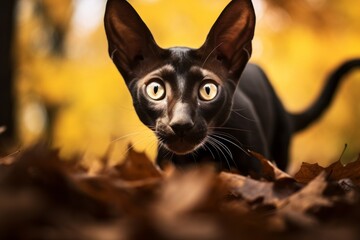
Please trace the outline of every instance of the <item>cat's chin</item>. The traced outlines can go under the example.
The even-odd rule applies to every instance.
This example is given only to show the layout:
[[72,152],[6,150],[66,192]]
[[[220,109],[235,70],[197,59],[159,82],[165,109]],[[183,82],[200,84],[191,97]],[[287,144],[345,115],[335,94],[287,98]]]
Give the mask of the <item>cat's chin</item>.
[[180,144],[164,144],[165,147],[170,151],[178,155],[185,155],[193,152],[202,145],[200,144],[192,144],[184,143],[184,142]]

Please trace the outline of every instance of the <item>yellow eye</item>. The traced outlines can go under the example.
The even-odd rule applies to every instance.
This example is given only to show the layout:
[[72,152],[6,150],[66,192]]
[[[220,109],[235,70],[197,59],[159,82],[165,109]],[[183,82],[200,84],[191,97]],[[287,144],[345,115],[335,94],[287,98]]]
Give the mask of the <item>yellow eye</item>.
[[208,101],[213,100],[217,95],[218,91],[218,87],[214,83],[210,83],[209,82],[202,84],[199,90],[199,95],[201,100]]
[[158,81],[154,81],[146,85],[146,92],[149,97],[154,100],[160,100],[164,98],[165,96],[165,89],[162,83],[156,82]]

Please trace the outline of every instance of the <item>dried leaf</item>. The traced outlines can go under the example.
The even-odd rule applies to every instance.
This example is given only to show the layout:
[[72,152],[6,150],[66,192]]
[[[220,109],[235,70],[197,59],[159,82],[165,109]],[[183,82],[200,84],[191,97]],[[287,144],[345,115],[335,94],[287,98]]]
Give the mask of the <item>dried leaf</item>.
[[131,149],[130,149],[126,158],[124,162],[119,165],[115,166],[113,170],[109,173],[114,177],[119,178],[123,180],[132,181],[140,180],[149,179],[153,178],[158,179],[162,177],[160,170],[152,163],[144,153],[137,152]]
[[303,163],[299,171],[295,175],[295,180],[301,183],[305,184],[309,182],[317,176],[320,172],[325,171],[329,180],[338,181],[342,179],[351,179],[352,182],[358,186],[360,186],[360,156],[354,161],[345,165],[338,161],[332,164],[325,168],[320,166],[316,164]]
[[342,161],[338,161],[332,164],[325,169],[328,174],[329,172],[328,178],[332,180],[337,181],[343,179],[351,179],[353,183],[357,185],[358,186],[360,186],[360,154],[356,160],[345,165],[340,162]]
[[165,174],[161,173],[144,154],[131,151],[123,164],[100,172],[96,175],[90,176],[74,161],[64,161],[60,159],[57,151],[50,150],[46,145],[38,145],[13,155],[14,163],[0,165],[0,239],[145,239],[149,237],[159,239],[237,239],[242,238],[265,239],[293,239],[295,229],[299,239],[316,236],[320,239],[329,237],[328,231],[336,225],[334,236],[342,236],[344,240],[356,236],[360,214],[360,188],[355,185],[359,175],[357,162],[343,167],[336,163],[331,165],[316,177],[309,180],[322,167],[308,164],[308,169],[300,171],[304,176],[299,178],[310,182],[301,184],[285,174],[277,172],[277,168],[262,157],[261,161],[264,166],[262,175],[256,179],[231,173],[218,173],[212,168],[204,166],[183,170],[172,168]]
[[275,166],[271,161],[267,159],[262,155],[258,153],[250,151],[250,154],[256,158],[259,159],[262,167],[262,169],[259,175],[260,176],[253,176],[256,178],[264,178],[270,181],[273,181],[284,178],[288,178],[292,179],[292,177]]
[[222,195],[217,192],[215,183],[216,177],[213,167],[203,166],[202,167],[191,169],[184,172],[176,171],[166,180],[160,190],[159,200],[155,205],[153,209],[156,221],[161,223],[160,231],[170,239],[215,239],[219,238],[219,228],[216,224],[215,219],[209,216],[198,216],[195,212],[207,209],[217,209],[218,204]]
[[284,193],[284,191],[278,191],[275,187],[275,182],[261,181],[235,174],[222,172],[219,176],[220,180],[224,182],[228,190],[232,195],[236,196],[240,196],[248,202],[254,202],[261,199],[261,203],[267,205],[273,205],[275,206],[279,204],[280,200],[288,196],[294,192],[293,190]]
[[309,227],[313,226],[317,222],[315,218],[307,214],[310,209],[322,207],[330,207],[334,203],[327,198],[323,194],[328,184],[325,179],[327,175],[323,172],[314,179],[307,185],[302,189],[286,199],[282,200],[279,205],[279,214],[284,216],[287,220],[292,222],[297,225],[304,227]]
[[312,164],[303,162],[301,166],[299,171],[294,175],[295,180],[299,182],[300,183],[306,184],[310,182],[311,181],[323,171],[325,170],[325,169],[317,164],[318,163]]
[[203,166],[205,167],[193,169],[183,172],[177,171],[169,178],[164,183],[162,187],[158,211],[165,211],[159,214],[166,215],[177,216],[185,212],[191,211],[197,207],[202,206],[208,199],[208,195],[210,194],[210,190],[213,188],[215,179],[215,173],[213,168]]

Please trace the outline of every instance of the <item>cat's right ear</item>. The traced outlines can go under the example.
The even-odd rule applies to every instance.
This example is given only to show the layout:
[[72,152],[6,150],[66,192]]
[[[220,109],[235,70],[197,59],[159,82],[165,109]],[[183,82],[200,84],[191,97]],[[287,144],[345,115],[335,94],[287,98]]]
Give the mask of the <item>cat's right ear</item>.
[[108,42],[108,49],[110,56],[125,80],[132,75],[135,68],[143,61],[156,56],[161,49],[156,43],[150,31],[132,6],[125,0],[108,0],[105,13],[104,22],[106,34]]
[[226,65],[229,73],[233,79],[238,80],[250,57],[252,52],[252,40],[254,35],[255,25],[255,12],[251,0],[232,0],[225,8],[220,15],[212,27],[203,46],[198,50],[201,55],[205,56],[207,61],[212,55],[213,59],[218,59]]

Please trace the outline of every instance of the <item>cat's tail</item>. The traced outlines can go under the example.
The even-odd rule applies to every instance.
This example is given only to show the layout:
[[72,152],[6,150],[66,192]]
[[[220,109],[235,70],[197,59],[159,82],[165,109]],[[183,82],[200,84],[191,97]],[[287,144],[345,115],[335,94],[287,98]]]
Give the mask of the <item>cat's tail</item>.
[[330,104],[336,92],[338,86],[342,79],[344,79],[345,75],[355,68],[360,68],[360,58],[356,58],[347,61],[343,63],[331,73],[328,77],[324,88],[317,100],[307,109],[303,112],[299,113],[290,113],[289,116],[291,120],[293,133],[302,130],[312,123],[321,116],[324,111]]

